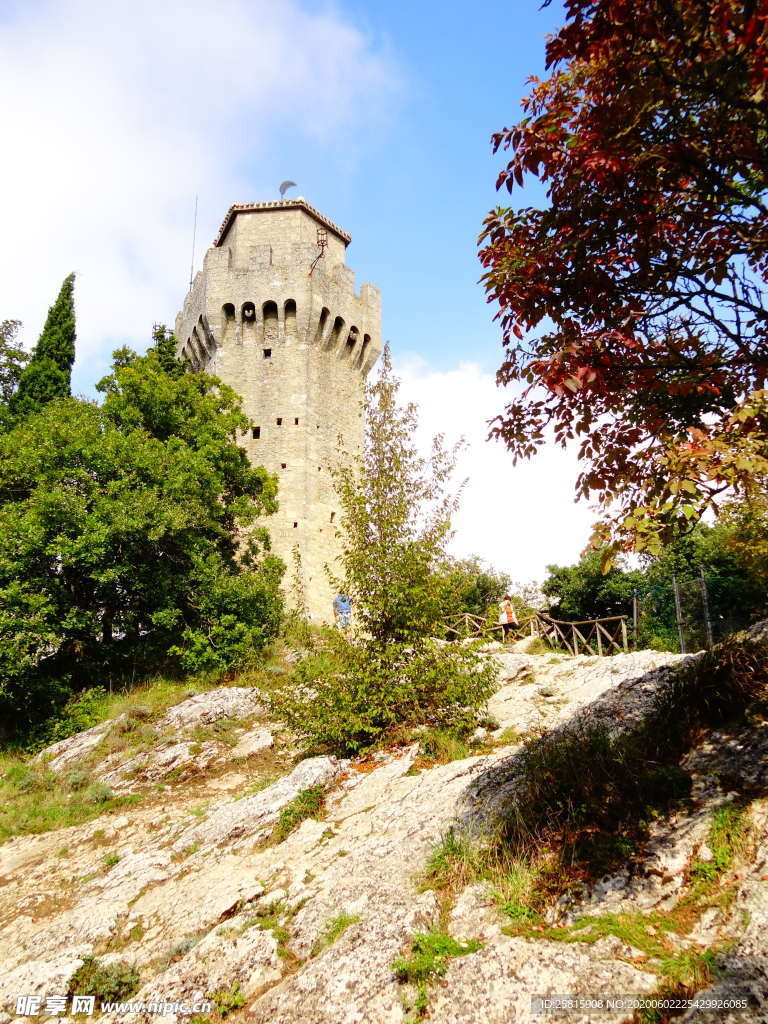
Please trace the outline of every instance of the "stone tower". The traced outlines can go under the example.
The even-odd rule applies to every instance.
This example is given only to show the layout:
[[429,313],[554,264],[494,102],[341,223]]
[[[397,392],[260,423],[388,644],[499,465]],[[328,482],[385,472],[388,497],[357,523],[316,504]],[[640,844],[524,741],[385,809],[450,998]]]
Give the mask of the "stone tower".
[[313,620],[329,620],[333,596],[324,567],[336,561],[338,508],[328,467],[336,457],[338,435],[350,453],[360,449],[363,434],[362,403],[364,379],[381,351],[380,291],[367,282],[355,293],[354,272],[345,265],[345,251],[352,237],[302,199],[232,205],[174,324],[180,353],[196,369],[215,374],[239,393],[252,426],[241,442],[252,462],[279,474],[279,511],[267,521],[274,550],[288,565],[287,579],[292,575],[294,548],[300,553],[305,597]]

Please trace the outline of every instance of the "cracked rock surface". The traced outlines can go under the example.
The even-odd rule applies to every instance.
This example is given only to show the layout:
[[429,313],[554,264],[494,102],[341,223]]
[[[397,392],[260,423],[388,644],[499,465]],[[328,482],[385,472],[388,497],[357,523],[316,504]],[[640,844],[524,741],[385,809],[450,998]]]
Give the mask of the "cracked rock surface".
[[[483,881],[468,885],[449,908],[421,881],[429,853],[453,825],[486,825],[513,786],[520,741],[588,715],[619,731],[642,719],[660,688],[668,683],[682,657],[646,651],[606,658],[560,658],[514,652],[497,654],[501,683],[489,706],[498,725],[483,753],[445,764],[423,767],[415,744],[347,762],[326,756],[278,764],[258,690],[232,687],[190,697],[153,724],[163,742],[128,759],[104,755],[103,776],[143,796],[136,805],[69,829],[11,839],[0,847],[0,1024],[12,1019],[16,995],[60,995],[85,956],[95,955],[106,965],[124,961],[138,968],[141,984],[133,1000],[212,1000],[212,1024],[225,1012],[232,1024],[406,1024],[413,994],[393,976],[392,961],[408,951],[414,934],[445,928],[458,942],[480,941],[481,949],[449,961],[444,975],[428,988],[431,1024],[533,1024],[544,1019],[532,1006],[532,997],[549,993],[653,993],[661,978],[636,950],[610,936],[588,944],[505,934],[506,920]],[[732,905],[700,923],[702,944],[727,933],[734,941],[726,957],[732,975],[748,979],[753,997],[752,1016],[689,1017],[690,1021],[757,1021],[768,1005],[768,965],[766,961],[768,852],[765,800],[768,729],[748,726],[713,734],[687,756],[696,799],[690,810],[654,824],[644,872],[627,872],[603,879],[562,910],[560,919],[667,907],[678,898],[692,857],[704,858],[710,811],[727,799],[735,779],[752,789],[753,860],[741,867]],[[304,790],[320,786],[326,793],[323,819],[308,818],[279,843],[269,838],[284,809]],[[68,771],[99,750],[113,723],[54,745],[47,754],[51,771]],[[189,733],[225,719],[233,724],[231,742],[193,740]],[[183,1019],[136,1010],[101,1018],[132,1023]],[[610,1024],[629,1019],[624,1013],[602,1013],[597,1020]],[[584,1013],[556,1018],[586,1024],[596,1018]]]

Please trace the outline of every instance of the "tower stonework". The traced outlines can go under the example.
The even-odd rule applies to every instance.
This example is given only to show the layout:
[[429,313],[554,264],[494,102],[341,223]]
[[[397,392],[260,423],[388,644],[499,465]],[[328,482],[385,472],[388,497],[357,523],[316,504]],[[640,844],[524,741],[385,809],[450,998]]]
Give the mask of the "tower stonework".
[[287,578],[293,574],[294,550],[298,549],[307,608],[315,620],[330,619],[333,595],[324,566],[334,564],[338,553],[337,525],[340,513],[329,468],[337,459],[338,435],[349,453],[360,451],[363,437],[363,382],[381,351],[380,291],[366,282],[356,295],[354,273],[344,262],[349,235],[299,197],[292,200],[232,205],[175,322],[180,355],[195,369],[214,374],[240,394],[251,426],[241,441],[252,463],[279,474],[279,511],[266,521],[274,550],[288,565]]

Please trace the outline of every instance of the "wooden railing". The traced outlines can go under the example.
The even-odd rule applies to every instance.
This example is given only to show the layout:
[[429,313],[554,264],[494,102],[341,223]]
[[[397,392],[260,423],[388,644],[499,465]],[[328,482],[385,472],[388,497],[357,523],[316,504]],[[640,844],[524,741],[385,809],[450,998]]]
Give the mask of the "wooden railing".
[[[445,628],[449,639],[470,639],[474,638],[501,639],[505,633],[501,624],[488,618],[465,613],[447,622]],[[518,639],[528,635],[537,635],[531,628],[531,623],[537,616],[530,616],[521,620],[519,624],[510,633]]]
[[[599,656],[628,651],[627,626],[627,616],[622,616],[576,621],[557,620],[539,612],[520,620],[516,628],[507,633],[517,639],[528,635],[540,638],[554,649],[564,648],[572,655],[586,653]],[[487,618],[466,613],[449,621],[445,626],[448,639],[503,639],[504,633],[502,625]]]
[[627,616],[618,616],[599,619],[584,620],[574,622],[554,619],[542,613],[537,613],[535,617],[536,621],[536,634],[553,647],[564,646],[572,656],[583,653],[600,656],[606,654],[620,653],[628,651],[627,627]]

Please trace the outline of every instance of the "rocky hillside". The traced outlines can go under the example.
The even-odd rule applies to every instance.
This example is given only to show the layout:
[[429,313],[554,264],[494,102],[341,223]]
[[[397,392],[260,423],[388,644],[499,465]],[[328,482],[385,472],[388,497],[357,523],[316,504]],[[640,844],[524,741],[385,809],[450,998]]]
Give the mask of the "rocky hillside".
[[[350,761],[321,756],[298,760],[287,739],[272,727],[256,689],[229,687],[191,696],[151,722],[141,707],[48,749],[41,762],[76,783],[80,773],[137,802],[79,826],[12,838],[0,847],[0,1024],[14,1020],[17,996],[40,995],[39,1019],[71,1013],[45,1001],[56,995],[93,992],[105,1000],[188,1001],[195,1024],[228,1020],[283,1024],[394,1024],[422,1017],[438,1024],[487,1024],[552,1020],[617,1022],[633,1019],[632,1009],[573,1009],[565,1014],[542,1013],[534,999],[559,993],[594,999],[699,990],[716,1008],[685,1010],[681,1019],[696,1021],[768,1021],[768,729],[757,715],[726,731],[703,730],[681,764],[692,778],[691,797],[647,823],[647,839],[607,876],[582,878],[534,914],[514,886],[484,873],[466,852],[489,831],[520,785],[522,742],[600,721],[615,736],[641,723],[681,670],[681,657],[649,651],[603,658],[569,657],[497,652],[501,685],[491,702],[488,726],[455,761],[418,743]],[[157,1020],[159,1015],[139,1004],[102,1013],[105,1020]],[[748,1000],[747,1010],[721,1008],[727,1000]],[[178,1007],[166,1006],[161,1019],[181,1019]]]

